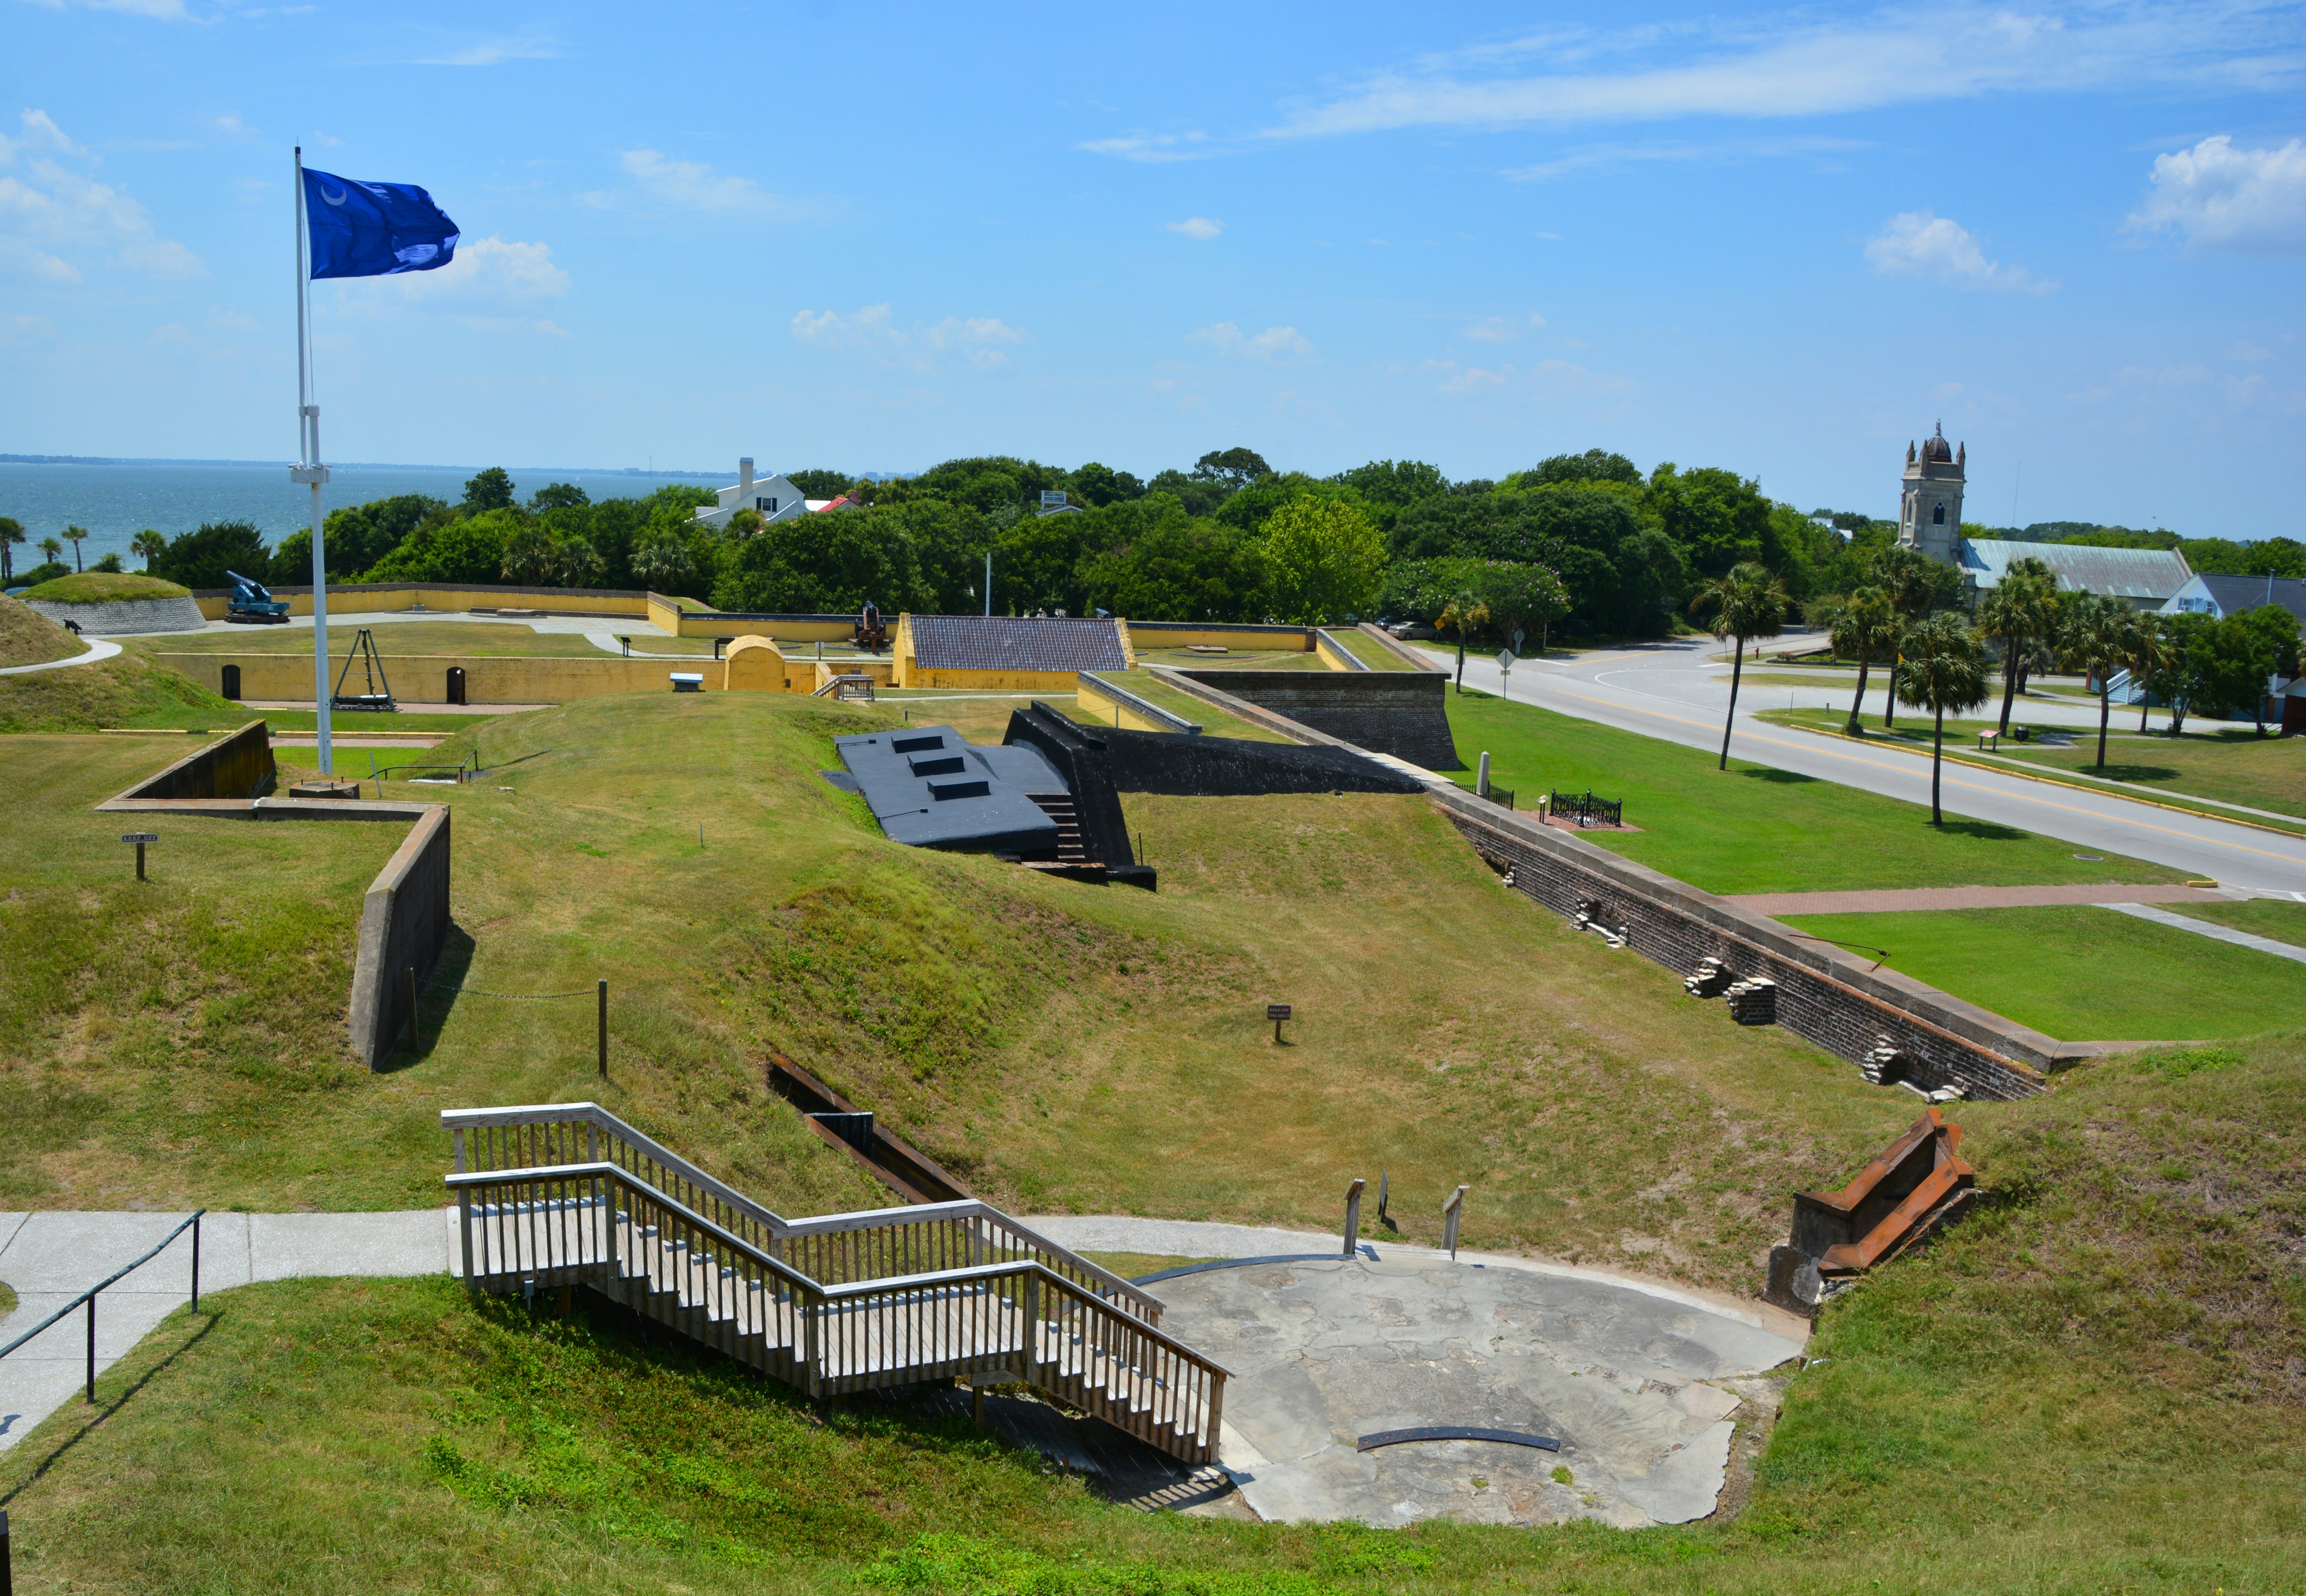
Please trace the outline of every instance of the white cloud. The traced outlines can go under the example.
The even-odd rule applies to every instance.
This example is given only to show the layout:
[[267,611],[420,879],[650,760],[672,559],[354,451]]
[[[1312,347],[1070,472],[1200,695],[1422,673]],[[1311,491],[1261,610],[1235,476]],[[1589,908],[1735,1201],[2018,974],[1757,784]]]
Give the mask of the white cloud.
[[564,295],[573,285],[569,274],[554,261],[550,245],[538,242],[507,241],[494,235],[460,241],[449,264],[430,271],[404,273],[363,281],[376,283],[418,303],[527,303]]
[[2126,224],[2135,232],[2179,232],[2192,246],[2248,253],[2285,255],[2306,252],[2306,144],[2294,138],[2282,147],[2252,150],[2235,148],[2229,134],[2205,138],[2190,149],[2157,156],[2151,171],[2149,193]]
[[1182,222],[1165,224],[1166,230],[1180,234],[1198,241],[1209,241],[1216,238],[1223,232],[1225,224],[1220,220],[1194,216]]
[[18,137],[0,137],[0,266],[42,282],[76,282],[90,257],[107,257],[116,265],[153,277],[179,277],[206,275],[205,263],[183,244],[158,235],[143,207],[127,193],[92,177],[99,158],[70,140],[45,112],[30,108],[21,113]]
[[947,318],[935,324],[916,323],[910,329],[896,325],[889,303],[865,306],[851,314],[803,310],[795,314],[790,323],[795,340],[807,346],[858,354],[874,366],[931,372],[938,369],[937,355],[947,353],[961,354],[978,370],[996,370],[1011,365],[1010,358],[998,346],[1025,342],[1029,335],[994,317]]
[[1531,313],[1525,316],[1487,318],[1468,327],[1463,336],[1476,342],[1503,344],[1514,341],[1525,332],[1543,328],[1546,324],[1543,316]]
[[[1301,107],[1260,136],[1288,139],[1416,127],[1493,129],[1700,117],[1780,118],[1832,114],[1998,93],[2099,89],[2152,81],[2183,81],[2246,89],[2282,88],[2298,75],[2293,24],[2282,10],[2066,4],[2026,12],[1975,4],[1884,8],[1866,16],[1818,22],[1803,12],[1776,24],[1743,21],[1632,29],[1618,34],[1563,34],[1473,54],[1429,57],[1405,71],[1376,74],[1338,98]],[[1552,68],[1525,75],[1498,75],[1530,55]]]
[[1254,335],[1244,335],[1235,322],[1225,321],[1204,327],[1188,335],[1188,340],[1209,345],[1222,355],[1238,354],[1269,363],[1280,363],[1312,355],[1313,346],[1292,326],[1274,326]]
[[1865,141],[1815,135],[1812,137],[1729,139],[1708,141],[1653,141],[1594,145],[1569,151],[1550,160],[1505,171],[1500,175],[1514,182],[1536,183],[1583,172],[1616,170],[1634,164],[1668,162],[1727,164],[1753,159],[1806,158],[1819,166],[1833,166],[1831,158],[1873,147]]
[[1109,155],[1142,163],[1164,163],[1199,158],[1215,152],[1205,132],[1192,132],[1182,134],[1132,135],[1087,141],[1079,147],[1089,152]]
[[[188,14],[182,0],[73,0],[81,8],[126,13],[166,20],[181,19]],[[33,0],[50,9],[61,10],[65,8],[65,0]]]
[[1918,276],[1962,286],[2049,292],[2060,286],[2055,281],[2034,278],[2025,269],[1988,260],[1973,235],[1952,220],[1924,211],[1896,215],[1865,245],[1865,257],[1878,274]]
[[2273,353],[2260,346],[2245,340],[2237,342],[2227,353],[2227,358],[2239,361],[2253,363],[2273,359]]
[[[708,164],[674,159],[652,148],[621,151],[619,163],[642,197],[657,204],[728,218],[790,218],[806,209],[764,191],[751,178],[716,174]],[[596,191],[581,196],[588,202],[602,208],[615,208],[624,198],[615,193]]]
[[479,38],[444,49],[440,54],[414,57],[410,64],[458,67],[487,67],[508,61],[553,59],[559,55],[558,41],[548,30],[533,25],[510,35]]

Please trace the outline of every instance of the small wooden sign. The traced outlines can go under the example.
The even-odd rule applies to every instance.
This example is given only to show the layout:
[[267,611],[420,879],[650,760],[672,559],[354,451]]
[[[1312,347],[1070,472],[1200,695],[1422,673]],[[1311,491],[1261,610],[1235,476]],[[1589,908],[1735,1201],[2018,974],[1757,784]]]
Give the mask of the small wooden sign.
[[155,843],[160,840],[158,833],[142,832],[123,834],[120,840],[123,844],[140,844]]
[[1277,1022],[1288,1020],[1292,1015],[1291,1005],[1285,1003],[1268,1004],[1267,1018],[1270,1020]]

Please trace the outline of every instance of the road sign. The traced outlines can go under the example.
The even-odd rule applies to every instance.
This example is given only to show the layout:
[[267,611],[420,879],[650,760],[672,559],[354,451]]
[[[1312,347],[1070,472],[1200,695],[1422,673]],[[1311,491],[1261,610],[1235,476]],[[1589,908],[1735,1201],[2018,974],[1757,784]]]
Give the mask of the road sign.
[[1523,647],[1525,636],[1525,629],[1516,627],[1512,636],[1512,648],[1515,653],[1518,653]]
[[1039,495],[1040,505],[1044,508],[1061,508],[1067,506],[1067,494],[1065,491],[1042,491]]
[[1516,661],[1516,656],[1511,649],[1500,650],[1497,657],[1498,667],[1502,671],[1509,671]]

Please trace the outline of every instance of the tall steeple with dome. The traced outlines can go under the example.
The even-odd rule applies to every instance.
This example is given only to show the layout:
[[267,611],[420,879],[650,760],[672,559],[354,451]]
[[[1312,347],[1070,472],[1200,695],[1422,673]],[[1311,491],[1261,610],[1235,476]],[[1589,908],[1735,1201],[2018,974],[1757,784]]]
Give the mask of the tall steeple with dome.
[[1966,479],[1966,445],[1949,445],[1940,422],[1932,437],[1917,448],[1909,442],[1902,487],[1899,542],[1948,565],[1959,566],[1962,499]]

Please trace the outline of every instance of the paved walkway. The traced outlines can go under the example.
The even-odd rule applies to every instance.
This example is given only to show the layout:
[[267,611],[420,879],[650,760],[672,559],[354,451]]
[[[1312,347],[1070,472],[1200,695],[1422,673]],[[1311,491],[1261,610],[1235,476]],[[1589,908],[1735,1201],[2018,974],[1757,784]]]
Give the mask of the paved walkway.
[[2177,915],[2133,902],[2101,902],[2100,907],[2148,921],[2306,964],[2306,948],[2223,926]]
[[[209,1213],[201,1224],[201,1287],[204,1293],[263,1281],[312,1276],[406,1276],[446,1272],[453,1257],[454,1208],[400,1212],[337,1214]],[[0,1276],[20,1294],[18,1310],[0,1320],[1,1346],[148,1250],[187,1216],[182,1213],[42,1212],[0,1214]],[[87,1346],[85,1310],[73,1313],[0,1361],[0,1450],[5,1450],[85,1389]],[[97,1307],[97,1368],[100,1376],[190,1298],[192,1236],[188,1232],[157,1258],[99,1295]]]
[[2168,884],[2158,885],[2070,883],[2004,887],[1984,886],[1748,894],[1730,897],[1728,901],[1773,918],[1804,915],[2104,904],[2114,898],[2131,903],[2215,903],[2233,901],[2233,897],[2216,891]]
[[86,651],[81,654],[59,660],[0,669],[0,675],[22,674],[66,668],[96,662],[115,656],[122,652],[121,645],[100,638],[88,637]]

